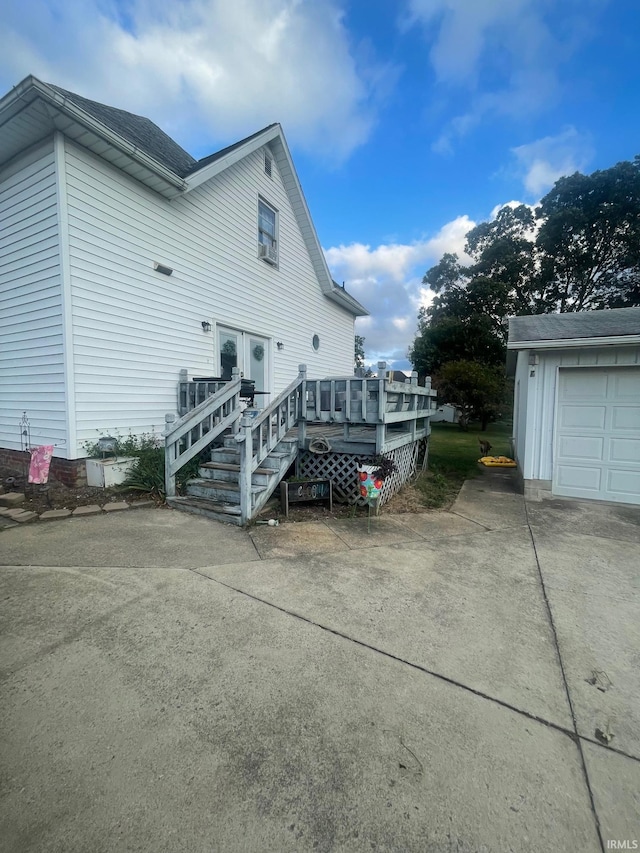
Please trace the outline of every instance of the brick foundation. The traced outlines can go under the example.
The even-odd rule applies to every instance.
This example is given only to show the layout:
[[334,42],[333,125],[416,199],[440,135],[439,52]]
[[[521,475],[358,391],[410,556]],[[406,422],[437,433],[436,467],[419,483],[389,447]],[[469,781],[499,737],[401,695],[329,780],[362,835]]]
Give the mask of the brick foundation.
[[[73,487],[86,485],[86,470],[85,459],[70,460],[53,457],[50,469],[50,479],[54,479],[69,487]],[[28,471],[29,459],[29,454],[25,452],[0,448],[0,470],[4,472],[4,476],[13,476],[23,479],[25,471]]]

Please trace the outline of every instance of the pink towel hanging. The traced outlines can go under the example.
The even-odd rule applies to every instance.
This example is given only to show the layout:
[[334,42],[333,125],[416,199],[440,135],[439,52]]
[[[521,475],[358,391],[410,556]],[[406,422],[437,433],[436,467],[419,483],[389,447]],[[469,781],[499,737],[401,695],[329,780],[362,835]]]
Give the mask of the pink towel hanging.
[[28,482],[35,484],[46,484],[48,479],[50,464],[54,449],[54,445],[48,445],[35,448],[31,451],[31,459],[29,469]]

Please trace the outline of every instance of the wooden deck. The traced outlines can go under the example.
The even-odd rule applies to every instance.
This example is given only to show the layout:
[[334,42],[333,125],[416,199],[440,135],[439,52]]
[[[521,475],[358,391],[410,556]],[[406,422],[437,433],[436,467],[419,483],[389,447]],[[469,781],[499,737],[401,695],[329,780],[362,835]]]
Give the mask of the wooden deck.
[[[309,450],[310,443],[321,437],[327,441],[332,452],[359,455],[373,455],[379,453],[384,453],[410,443],[416,440],[410,431],[400,425],[389,425],[383,433],[379,426],[364,424],[347,424],[307,423],[304,430],[304,441],[299,442],[301,450]],[[289,431],[288,436],[299,439],[300,430],[298,425]]]
[[[287,444],[296,448],[298,465],[303,475],[331,479],[349,501],[359,499],[358,466],[384,455],[395,467],[394,475],[385,479],[386,498],[413,474],[420,448],[429,435],[432,398],[436,395],[429,386],[417,386],[417,373],[406,383],[395,382],[385,372],[374,378],[349,376],[314,379],[307,378],[305,365],[300,365],[297,378],[262,410],[243,410],[239,402],[244,388],[238,368],[233,369],[232,379],[226,383],[215,377],[188,380],[186,371],[181,371],[178,386],[178,421],[173,413],[166,415],[165,456],[167,496],[175,495],[175,474],[189,460],[230,430],[240,454],[238,482],[239,488],[240,522],[247,523],[257,508],[252,502],[254,475],[268,457],[282,456],[277,447]],[[314,445],[321,437],[323,441],[322,451]]]

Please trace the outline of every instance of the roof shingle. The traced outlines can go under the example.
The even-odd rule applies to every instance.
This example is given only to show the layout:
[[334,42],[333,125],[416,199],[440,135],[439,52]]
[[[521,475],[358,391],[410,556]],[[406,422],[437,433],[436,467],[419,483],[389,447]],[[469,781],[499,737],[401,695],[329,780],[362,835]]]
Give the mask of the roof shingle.
[[599,310],[569,313],[522,316],[509,318],[509,344],[531,341],[564,340],[632,335],[640,335],[640,308],[621,308],[619,309]]
[[47,84],[52,89],[78,106],[106,126],[140,149],[155,160],[181,177],[184,177],[192,171],[197,164],[195,159],[149,119],[90,100],[51,84]]

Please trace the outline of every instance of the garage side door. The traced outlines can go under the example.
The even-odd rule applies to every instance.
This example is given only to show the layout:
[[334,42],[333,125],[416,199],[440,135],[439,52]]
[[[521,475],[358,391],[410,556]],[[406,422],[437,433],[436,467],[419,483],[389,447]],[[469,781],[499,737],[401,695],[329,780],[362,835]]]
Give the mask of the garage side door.
[[640,504],[640,367],[623,368],[560,368],[554,454],[553,493],[559,495]]

